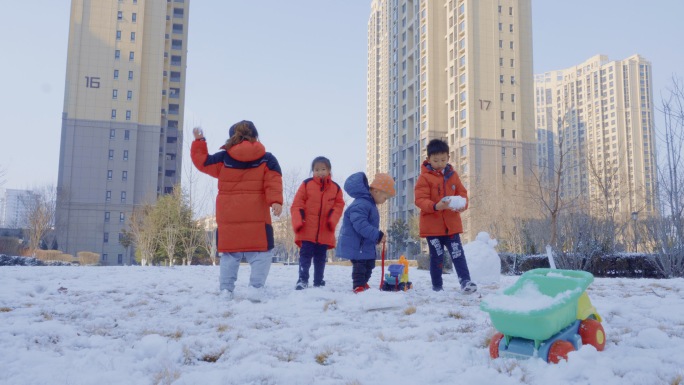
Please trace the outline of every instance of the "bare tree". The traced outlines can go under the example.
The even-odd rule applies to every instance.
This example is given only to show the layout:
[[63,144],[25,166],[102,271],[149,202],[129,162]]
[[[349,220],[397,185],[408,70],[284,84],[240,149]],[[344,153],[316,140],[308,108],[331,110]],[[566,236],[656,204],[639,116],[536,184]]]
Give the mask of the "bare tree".
[[660,111],[664,117],[664,125],[661,130],[662,134],[659,138],[665,148],[665,159],[661,160],[658,172],[659,176],[662,210],[667,219],[661,222],[648,224],[645,228],[645,234],[656,248],[656,267],[665,277],[684,276],[684,220],[683,216],[684,206],[684,159],[683,155],[684,143],[684,85],[679,77],[673,76],[672,85],[667,94],[661,98],[661,106]]
[[40,246],[40,243],[49,231],[53,229],[55,217],[57,193],[54,185],[47,185],[42,187],[34,189],[30,192],[20,197],[19,199],[25,210],[25,220],[28,230],[28,248],[33,255]]
[[136,258],[141,265],[144,266],[153,262],[156,245],[156,239],[157,225],[154,221],[154,217],[150,215],[153,208],[153,205],[145,204],[134,209],[128,220],[128,228],[124,233],[134,241],[136,252]]
[[301,171],[295,170],[289,170],[283,174],[283,210],[279,219],[273,223],[275,236],[275,240],[277,252],[286,254],[289,262],[291,255],[296,261],[297,255],[297,246],[295,243],[295,234],[292,228],[292,219],[290,209],[297,191],[302,183],[303,179],[301,175]]

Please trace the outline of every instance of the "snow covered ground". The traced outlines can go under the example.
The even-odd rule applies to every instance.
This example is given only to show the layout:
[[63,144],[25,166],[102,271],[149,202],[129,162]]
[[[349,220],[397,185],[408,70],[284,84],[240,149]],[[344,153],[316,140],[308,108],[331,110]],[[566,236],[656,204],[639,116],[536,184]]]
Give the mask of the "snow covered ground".
[[351,293],[351,266],[327,266],[326,287],[294,291],[298,266],[273,265],[267,284],[267,300],[258,304],[244,299],[250,266],[242,265],[234,301],[225,301],[218,296],[218,267],[205,266],[149,267],[0,267],[0,384],[205,384],[331,384],[354,385],[403,384],[680,384],[684,375],[684,280],[616,279],[596,279],[587,291],[603,319],[608,343],[602,353],[587,345],[570,354],[569,361],[554,365],[538,360],[489,359],[488,342],[494,332],[487,314],[478,309],[481,298],[514,283],[517,277],[501,277],[500,282],[481,286],[477,294],[469,296],[459,293],[456,275],[445,276],[445,292],[432,292],[428,272],[411,269],[410,276],[416,289],[403,293],[379,292],[379,267],[374,272],[371,291],[358,294]]

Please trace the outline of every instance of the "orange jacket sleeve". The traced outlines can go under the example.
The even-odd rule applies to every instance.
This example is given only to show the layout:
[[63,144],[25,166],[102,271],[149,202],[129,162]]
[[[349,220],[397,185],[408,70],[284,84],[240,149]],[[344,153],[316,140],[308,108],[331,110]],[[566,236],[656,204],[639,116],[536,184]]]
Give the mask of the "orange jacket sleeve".
[[[191,147],[191,155],[192,161],[195,167],[200,171],[216,178],[219,178],[220,171],[223,166],[223,162],[217,162],[212,164],[208,164],[207,160],[209,157],[208,153],[207,144],[205,140],[193,140]],[[213,156],[219,155],[218,153]]]
[[342,216],[345,203],[343,197],[342,189],[338,185],[338,190],[336,195],[335,202],[333,209],[328,217],[327,225],[330,230],[334,231],[339,221]]
[[437,203],[431,200],[431,189],[429,184],[426,178],[422,175],[419,177],[414,190],[415,196],[415,205],[422,211],[426,213],[435,213],[434,205]]
[[299,232],[304,226],[305,211],[305,207],[307,195],[305,183],[302,183],[298,189],[293,201],[292,205],[290,209],[292,224],[293,229],[295,233]]
[[265,195],[268,206],[277,203],[282,205],[283,201],[283,192],[282,175],[280,171],[280,167],[276,159],[271,155],[266,167],[266,171],[264,177],[264,183]]

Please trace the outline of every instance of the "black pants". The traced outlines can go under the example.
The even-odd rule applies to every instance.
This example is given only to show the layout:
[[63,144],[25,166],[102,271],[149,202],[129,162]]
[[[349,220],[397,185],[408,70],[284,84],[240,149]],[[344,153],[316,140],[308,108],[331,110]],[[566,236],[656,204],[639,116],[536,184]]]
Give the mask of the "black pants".
[[353,288],[361,286],[365,286],[368,282],[372,274],[372,271],[375,266],[375,260],[373,259],[371,260],[352,260],[352,272]]
[[426,237],[430,254],[430,273],[433,287],[442,288],[443,282],[442,278],[444,255],[444,246],[448,250],[460,283],[461,287],[467,282],[471,280],[459,233],[451,236],[433,237]]
[[314,286],[318,286],[322,284],[326,260],[327,245],[320,244],[306,241],[303,241],[300,251],[299,268],[299,280],[308,283],[309,277],[309,270],[313,259],[314,271],[314,277],[313,282]]

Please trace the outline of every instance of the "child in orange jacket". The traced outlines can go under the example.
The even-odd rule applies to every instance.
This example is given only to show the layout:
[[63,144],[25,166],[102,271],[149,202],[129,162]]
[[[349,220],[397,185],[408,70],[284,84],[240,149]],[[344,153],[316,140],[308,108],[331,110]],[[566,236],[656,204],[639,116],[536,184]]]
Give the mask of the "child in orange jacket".
[[420,236],[426,238],[430,253],[430,271],[433,290],[442,291],[443,282],[442,278],[444,255],[444,247],[448,250],[458,277],[462,292],[471,294],[477,290],[477,286],[471,279],[459,234],[463,232],[463,228],[460,215],[467,207],[467,191],[453,167],[449,162],[449,147],[447,143],[437,138],[428,143],[427,148],[428,158],[422,164],[421,173],[415,187],[415,204],[421,210],[420,217]]
[[309,269],[313,259],[314,269],[313,287],[325,286],[324,275],[327,250],[335,247],[335,229],[342,215],[344,206],[343,194],[340,186],[331,179],[331,164],[329,159],[319,156],[314,159],[311,166],[313,176],[303,181],[296,194],[291,209],[292,224],[295,235],[295,243],[300,247],[299,274],[296,290],[301,290],[308,287]]

